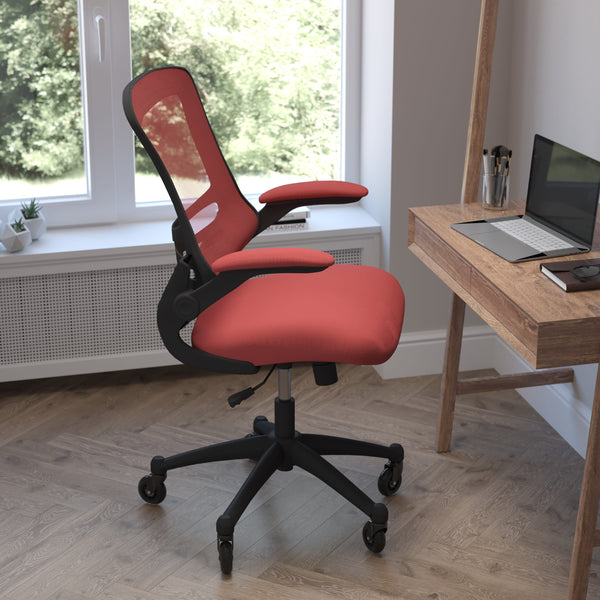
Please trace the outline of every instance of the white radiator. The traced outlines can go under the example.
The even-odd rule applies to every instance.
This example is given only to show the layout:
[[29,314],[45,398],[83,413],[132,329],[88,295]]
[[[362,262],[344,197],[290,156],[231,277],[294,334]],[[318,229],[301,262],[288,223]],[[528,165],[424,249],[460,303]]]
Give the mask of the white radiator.
[[[172,265],[158,265],[11,277],[0,279],[0,380],[3,381],[171,364],[175,362],[163,347],[156,325],[156,308],[163,290],[172,272]],[[363,264],[364,247],[328,249],[338,264]]]

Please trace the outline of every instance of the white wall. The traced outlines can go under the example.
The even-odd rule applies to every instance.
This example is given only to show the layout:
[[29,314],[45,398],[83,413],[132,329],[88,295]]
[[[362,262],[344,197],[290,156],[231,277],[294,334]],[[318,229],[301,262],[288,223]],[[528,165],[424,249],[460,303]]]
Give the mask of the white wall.
[[395,0],[364,0],[362,19],[362,45],[360,117],[361,126],[360,137],[360,181],[369,188],[369,195],[360,202],[382,226],[382,266],[389,269],[391,176],[392,160],[392,137],[394,64],[393,57]]

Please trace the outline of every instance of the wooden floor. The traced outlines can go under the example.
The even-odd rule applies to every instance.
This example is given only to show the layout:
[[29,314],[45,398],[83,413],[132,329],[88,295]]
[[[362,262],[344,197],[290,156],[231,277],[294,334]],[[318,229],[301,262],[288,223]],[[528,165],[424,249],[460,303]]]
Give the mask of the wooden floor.
[[[361,530],[367,518],[320,482],[298,470],[276,473],[252,503],[235,530],[234,571],[229,578],[220,574],[216,549],[215,522],[251,468],[249,460],[198,466],[168,474],[168,496],[161,506],[145,505],[137,495],[137,480],[148,471],[150,458],[246,434],[256,413],[271,416],[276,377],[238,408],[228,408],[227,395],[258,382],[259,378],[205,374],[174,368],[0,384],[0,597],[5,600],[78,600],[297,599],[516,600],[565,599],[569,564],[583,460],[512,391],[460,397],[452,453],[440,456],[433,451],[439,376],[382,381],[370,367],[340,367],[340,383],[327,388],[315,387],[310,369],[299,366],[292,371],[298,429],[405,445],[405,477],[399,494],[385,500],[391,512],[386,547],[382,555],[373,555],[363,546]],[[335,457],[331,460],[371,496],[379,497],[375,481],[384,464],[377,458]],[[595,556],[588,599],[600,598],[600,560]]]

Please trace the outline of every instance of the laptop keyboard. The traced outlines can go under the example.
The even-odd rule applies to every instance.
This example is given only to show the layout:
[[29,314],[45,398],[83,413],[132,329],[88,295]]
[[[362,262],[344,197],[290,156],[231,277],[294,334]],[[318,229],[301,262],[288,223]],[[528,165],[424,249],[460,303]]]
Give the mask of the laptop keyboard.
[[490,224],[532,247],[539,252],[546,252],[565,249],[573,247],[572,245],[556,236],[529,222],[522,219],[511,219],[511,220],[491,222]]

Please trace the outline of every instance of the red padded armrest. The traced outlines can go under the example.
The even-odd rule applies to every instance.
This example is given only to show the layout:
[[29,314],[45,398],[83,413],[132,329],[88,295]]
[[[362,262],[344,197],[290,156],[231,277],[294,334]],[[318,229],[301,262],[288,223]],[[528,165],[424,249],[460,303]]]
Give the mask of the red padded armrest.
[[307,182],[296,183],[279,186],[265,192],[259,196],[260,203],[266,203],[295,200],[328,199],[343,199],[347,202],[352,200],[357,201],[368,194],[368,189],[361,185],[353,183],[340,181],[313,181]]
[[228,254],[219,258],[212,263],[211,267],[216,274],[227,271],[255,269],[266,269],[292,267],[323,268],[331,266],[334,262],[334,257],[325,252],[310,249],[298,248],[266,248],[245,250]]

